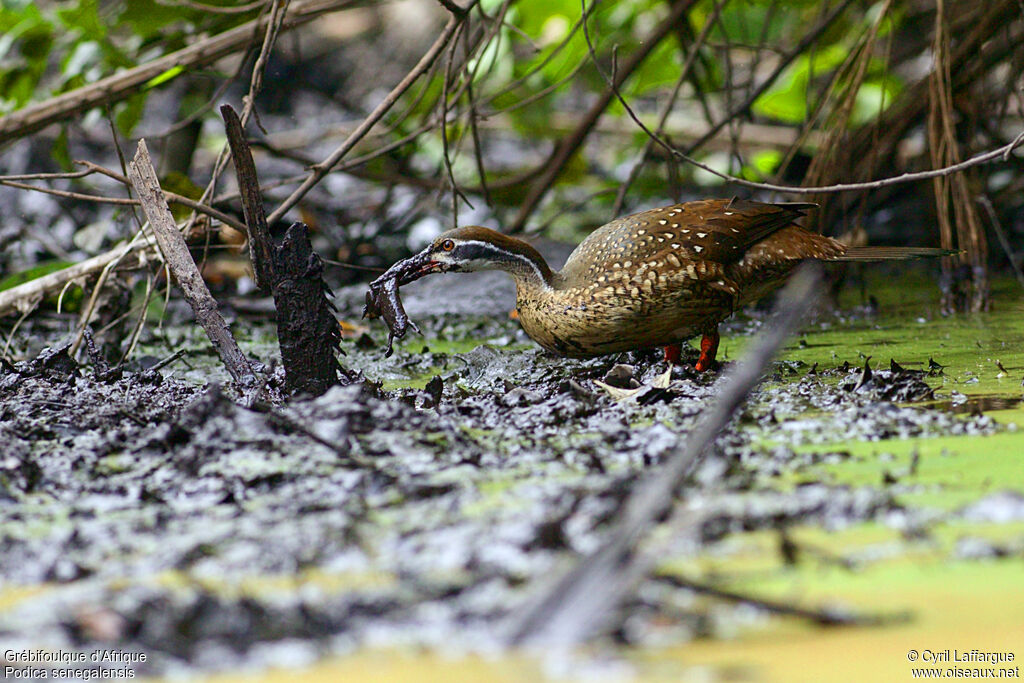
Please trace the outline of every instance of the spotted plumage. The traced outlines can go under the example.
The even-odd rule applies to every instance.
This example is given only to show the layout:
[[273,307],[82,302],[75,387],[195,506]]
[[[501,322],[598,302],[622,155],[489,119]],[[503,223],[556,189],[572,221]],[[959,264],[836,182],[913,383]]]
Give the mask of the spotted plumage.
[[775,204],[733,199],[696,201],[651,210],[617,219],[594,231],[572,252],[561,271],[552,271],[541,255],[525,242],[482,227],[471,226],[447,231],[414,258],[422,262],[419,273],[497,269],[508,271],[516,281],[518,318],[527,334],[546,349],[566,356],[585,357],[655,346],[666,346],[666,357],[678,357],[678,343],[696,335],[705,334],[698,370],[712,365],[718,341],[717,324],[739,306],[749,303],[780,286],[799,262],[808,259],[833,260],[870,260],[941,255],[941,250],[849,248],[834,239],[813,233],[795,223],[813,204]]

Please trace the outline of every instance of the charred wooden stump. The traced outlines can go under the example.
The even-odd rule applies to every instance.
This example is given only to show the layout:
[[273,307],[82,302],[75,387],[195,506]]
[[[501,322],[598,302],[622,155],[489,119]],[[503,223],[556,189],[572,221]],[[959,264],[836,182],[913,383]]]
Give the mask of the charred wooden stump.
[[329,290],[322,277],[323,267],[319,256],[313,251],[307,226],[299,222],[293,223],[280,240],[274,239],[267,224],[254,163],[240,121],[232,108],[226,104],[221,108],[238,180],[248,232],[250,254],[259,289],[273,294],[277,315],[279,343],[285,374],[285,387],[290,392],[320,395],[339,382],[339,365],[336,359],[340,342],[340,333],[334,314],[334,307],[328,297]]
[[329,290],[322,277],[323,267],[322,261],[312,248],[308,228],[304,223],[294,222],[285,233],[283,239],[274,243],[271,254],[273,261],[272,291],[277,312],[277,324],[280,350],[285,371],[285,386],[288,391],[320,395],[339,382],[339,367],[336,356],[340,349],[340,331],[334,314],[335,308],[329,298]]

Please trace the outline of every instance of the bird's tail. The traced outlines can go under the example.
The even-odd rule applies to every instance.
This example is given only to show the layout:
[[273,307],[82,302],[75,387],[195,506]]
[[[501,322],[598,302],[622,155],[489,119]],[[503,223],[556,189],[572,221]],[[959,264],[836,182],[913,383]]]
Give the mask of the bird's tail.
[[922,247],[896,247],[874,246],[862,246],[858,247],[850,247],[841,255],[829,258],[828,261],[857,262],[901,260],[908,260],[922,258],[932,258],[955,255],[962,252],[955,250],[950,250],[938,248]]

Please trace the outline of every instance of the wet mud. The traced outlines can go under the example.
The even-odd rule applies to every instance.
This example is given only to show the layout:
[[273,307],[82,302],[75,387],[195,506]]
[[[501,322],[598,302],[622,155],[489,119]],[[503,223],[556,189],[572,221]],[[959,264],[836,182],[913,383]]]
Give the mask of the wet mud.
[[[514,304],[510,285],[500,273],[427,279],[402,289],[407,312],[421,324],[422,336],[408,335],[387,359],[388,329],[378,321],[358,338],[344,341],[342,363],[356,379],[313,400],[277,400],[273,381],[265,401],[244,409],[212,357],[196,350],[157,372],[136,361],[115,377],[73,360],[54,334],[51,349],[0,374],[0,576],[0,640],[11,647],[93,650],[112,647],[148,653],[139,674],[296,664],[366,646],[487,644],[502,618],[526,599],[534,583],[596,545],[635,480],[677,446],[715,395],[717,375],[677,366],[669,376],[657,351],[580,361],[560,359],[536,348],[507,316]],[[847,358],[826,367],[778,361],[682,495],[709,511],[698,535],[672,550],[691,557],[737,531],[776,530],[795,524],[841,527],[898,514],[928,523],[929,511],[907,508],[886,485],[855,487],[806,480],[792,488],[773,481],[821,461],[849,458],[842,451],[808,452],[807,445],[997,432],[1002,427],[979,410],[966,415],[937,407],[929,373]],[[686,590],[651,578],[626,606],[609,641],[640,645],[656,642],[669,622],[675,637],[715,636],[723,620],[710,620]],[[356,286],[338,293],[341,315],[358,311],[366,288]],[[730,323],[729,334],[744,336],[760,325],[757,315]],[[276,364],[271,345],[242,344],[268,366]],[[177,334],[172,326],[147,333],[151,346]],[[258,338],[268,333],[242,320],[233,326]],[[466,351],[466,339],[485,342]]]

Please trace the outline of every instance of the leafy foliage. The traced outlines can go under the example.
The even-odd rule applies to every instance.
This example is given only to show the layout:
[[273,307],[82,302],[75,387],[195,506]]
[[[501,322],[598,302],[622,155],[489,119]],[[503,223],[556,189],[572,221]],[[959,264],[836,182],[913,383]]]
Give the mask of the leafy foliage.
[[[129,68],[185,46],[191,37],[202,32],[219,32],[253,18],[255,12],[222,14],[149,0],[102,4],[97,0],[77,0],[73,2],[37,3],[26,0],[5,0],[0,7],[0,115],[34,102],[90,84],[121,69]],[[122,132],[129,133],[140,120],[146,94],[139,94],[114,106],[115,119]],[[180,69],[150,82],[151,88],[168,82],[181,73]],[[232,6],[231,0],[213,0],[210,5]]]

